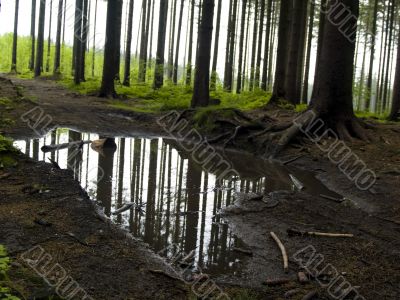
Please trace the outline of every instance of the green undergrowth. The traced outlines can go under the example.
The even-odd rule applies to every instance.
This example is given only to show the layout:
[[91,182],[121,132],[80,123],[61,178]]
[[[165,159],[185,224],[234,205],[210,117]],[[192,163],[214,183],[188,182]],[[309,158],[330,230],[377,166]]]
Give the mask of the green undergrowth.
[[17,150],[14,148],[11,140],[4,137],[4,136],[0,135],[0,169],[7,167],[15,166],[16,162],[15,157],[16,152],[17,154]]
[[13,295],[12,296],[12,291],[10,287],[11,286],[13,285],[9,278],[8,279],[7,273],[9,269],[10,263],[11,262],[9,256],[8,258],[7,252],[4,246],[0,244],[0,299],[15,300],[17,300],[21,299],[17,297]]

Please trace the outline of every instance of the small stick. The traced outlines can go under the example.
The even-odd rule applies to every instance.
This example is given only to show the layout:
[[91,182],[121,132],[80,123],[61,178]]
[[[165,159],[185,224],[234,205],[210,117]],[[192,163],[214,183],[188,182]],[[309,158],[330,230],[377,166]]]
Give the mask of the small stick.
[[344,201],[343,197],[342,199],[332,197],[327,195],[321,194],[320,193],[320,197],[330,200],[334,201],[338,203],[342,203]]
[[289,236],[310,236],[329,237],[342,237],[351,238],[355,236],[352,234],[333,233],[314,232],[304,232],[294,229],[289,229],[288,228],[287,233]]
[[283,264],[285,273],[288,273],[288,258],[286,250],[284,245],[283,244],[274,232],[270,232],[271,237],[272,237],[279,247],[281,251],[283,259]]
[[300,155],[299,155],[293,158],[286,161],[282,162],[283,165],[287,165],[298,160],[299,159],[305,156],[304,154]]

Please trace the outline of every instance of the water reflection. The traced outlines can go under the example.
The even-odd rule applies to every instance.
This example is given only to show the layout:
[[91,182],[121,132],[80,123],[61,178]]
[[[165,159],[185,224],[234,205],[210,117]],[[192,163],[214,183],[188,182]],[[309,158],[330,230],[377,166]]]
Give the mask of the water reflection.
[[[175,142],[161,139],[131,138],[116,138],[110,140],[114,147],[106,147],[99,151],[94,151],[88,143],[79,146],[43,154],[40,150],[43,145],[67,143],[69,141],[94,140],[104,138],[94,134],[82,133],[65,129],[57,129],[43,138],[30,141],[17,141],[16,145],[23,151],[38,160],[55,160],[61,168],[72,170],[75,178],[95,201],[104,208],[104,212],[117,223],[129,228],[133,235],[142,239],[157,252],[172,245],[177,245],[187,253],[195,252],[195,263],[209,274],[222,274],[239,272],[240,268],[241,254],[232,250],[237,247],[243,248],[242,242],[234,236],[219,215],[218,210],[232,203],[234,191],[261,192],[292,189],[286,168],[272,165],[244,154],[231,154],[229,158],[235,169],[240,174],[240,178],[229,178],[217,179],[215,174],[206,172],[189,157]],[[329,191],[320,184],[308,184],[311,193],[323,193],[329,195]],[[127,203],[136,203],[122,214],[115,215],[112,213]],[[312,180],[307,174],[295,173],[305,182]]]

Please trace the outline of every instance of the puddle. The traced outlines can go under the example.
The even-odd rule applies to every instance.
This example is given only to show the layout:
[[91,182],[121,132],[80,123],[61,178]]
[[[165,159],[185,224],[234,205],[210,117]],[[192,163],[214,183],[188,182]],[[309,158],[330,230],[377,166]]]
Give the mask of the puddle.
[[[239,174],[239,178],[217,178],[218,169],[210,172],[193,160],[190,154],[174,141],[160,138],[151,139],[143,138],[115,138],[116,148],[108,148],[98,152],[92,149],[91,144],[83,144],[80,150],[76,147],[45,153],[40,150],[45,145],[68,143],[72,141],[99,140],[98,134],[82,133],[66,129],[57,129],[43,138],[24,141],[16,141],[15,145],[23,152],[36,160],[49,162],[50,158],[62,168],[72,170],[75,178],[97,204],[104,208],[104,212],[115,222],[129,229],[133,235],[147,243],[157,252],[164,254],[174,245],[187,253],[193,253],[196,267],[209,274],[240,274],[246,255],[234,250],[247,247],[232,233],[222,218],[218,215],[218,211],[225,206],[232,204],[234,191],[259,193],[293,189],[289,174],[293,175],[306,185],[306,192],[318,196],[322,194],[336,198],[341,197],[329,190],[310,173],[276,165],[243,153],[230,152],[226,154],[227,160]],[[112,214],[126,203],[137,203],[121,214]]]

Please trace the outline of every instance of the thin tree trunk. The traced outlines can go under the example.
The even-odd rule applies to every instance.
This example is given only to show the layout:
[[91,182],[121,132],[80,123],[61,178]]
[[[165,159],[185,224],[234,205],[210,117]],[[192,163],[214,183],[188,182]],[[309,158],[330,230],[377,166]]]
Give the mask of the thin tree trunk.
[[255,69],[255,73],[254,84],[253,88],[260,88],[260,79],[261,65],[262,53],[263,33],[264,24],[265,6],[265,1],[267,0],[261,0],[261,8],[259,22],[259,32],[258,43],[257,56]]
[[36,54],[35,71],[35,77],[37,77],[41,75],[43,63],[44,40],[44,38],[45,15],[46,1],[47,0],[41,0],[40,2],[39,15],[38,33],[37,46]]
[[255,0],[254,13],[254,25],[253,32],[252,47],[250,76],[250,85],[249,87],[251,91],[254,89],[255,68],[255,60],[257,53],[256,54],[257,47],[256,49],[257,41],[257,28],[258,8],[258,0]]
[[81,57],[82,47],[82,28],[83,6],[83,0],[76,0],[75,15],[75,20],[74,43],[74,50],[75,48],[73,60],[75,68],[74,69],[74,83],[76,84],[80,84],[81,80],[81,61],[82,55]]
[[95,75],[95,65],[96,47],[96,42],[97,18],[97,14],[98,0],[96,0],[95,6],[95,10],[94,15],[95,13],[94,20],[93,38],[92,53],[92,77],[96,76]]
[[251,9],[251,3],[249,0],[248,5],[248,9],[246,27],[246,35],[245,40],[246,38],[245,47],[244,61],[243,72],[243,77],[241,90],[245,90],[245,87],[248,75],[247,72],[248,60],[248,56],[249,48],[248,50],[249,45],[249,41],[250,21],[250,13],[249,13]]
[[[373,68],[375,56],[375,52],[377,28],[378,5],[378,4],[378,0],[374,0],[373,20],[372,21],[372,29],[370,37],[370,48],[371,46],[370,55],[369,67],[368,76],[366,90],[367,90],[367,94],[365,100],[365,104],[364,108],[367,112],[368,111],[370,110],[372,95],[372,93]],[[372,4],[372,0],[370,0],[370,7]]]
[[264,54],[263,69],[261,84],[261,89],[265,91],[267,90],[267,79],[269,74],[268,71],[269,54],[269,50],[270,44],[269,45],[271,29],[272,8],[272,4],[273,0],[268,0],[267,9],[267,18],[265,34]]
[[196,70],[193,96],[191,104],[191,107],[208,106],[209,102],[209,88],[210,68],[210,64],[212,40],[213,23],[214,9],[214,0],[204,0],[202,5],[203,7],[202,11],[201,26],[198,39],[199,39],[199,49],[202,50],[197,52],[196,66]]
[[247,0],[242,0],[242,6],[241,27],[240,33],[239,52],[239,60],[237,80],[236,93],[239,94],[241,93],[242,85],[242,76],[243,52],[243,46],[244,42],[246,17],[246,12]]
[[82,25],[82,40],[81,47],[82,47],[80,55],[81,53],[80,65],[81,63],[80,70],[80,77],[81,81],[85,81],[85,77],[86,57],[86,53],[87,47],[86,49],[88,37],[88,22],[89,24],[88,14],[89,10],[88,9],[88,0],[84,0],[83,18]]
[[186,74],[186,85],[189,86],[191,85],[192,77],[192,70],[193,50],[193,38],[194,24],[195,4],[195,0],[191,0],[191,14],[190,19],[191,17],[190,24],[189,35],[188,58]]
[[168,12],[168,0],[160,0],[159,18],[158,37],[155,68],[154,81],[153,85],[154,89],[158,89],[162,87],[164,79],[164,62],[165,48],[166,32]]
[[49,72],[50,70],[50,63],[51,45],[51,38],[52,20],[52,19],[53,1],[54,0],[50,0],[50,8],[49,25],[48,38],[47,49],[47,53],[46,68],[46,72]]
[[183,14],[184,4],[184,0],[181,0],[181,4],[179,17],[178,26],[177,38],[175,54],[175,59],[173,73],[173,82],[176,86],[177,82],[178,75],[179,57],[179,50],[181,46],[180,43],[182,26]]
[[150,34],[150,38],[148,54],[148,67],[150,70],[152,66],[153,52],[153,36],[154,22],[154,18],[155,4],[154,0],[153,0],[152,7],[151,17]]
[[310,13],[309,20],[308,33],[307,46],[307,50],[305,68],[303,84],[303,88],[302,103],[308,103],[309,80],[309,76],[311,57],[312,45],[313,33],[314,25],[315,7],[315,3],[314,1],[310,1]]
[[130,0],[129,5],[128,23],[127,34],[126,46],[125,53],[125,61],[124,76],[123,85],[126,86],[130,86],[130,79],[131,59],[131,50],[132,38],[133,18],[134,4],[134,0]]
[[382,105],[382,112],[385,113],[388,100],[388,89],[389,81],[390,63],[391,59],[390,58],[391,54],[392,42],[394,20],[395,10],[395,1],[393,0],[391,2],[390,17],[389,32],[389,36],[388,40],[389,40],[388,50],[386,64],[386,70],[385,75],[383,92]]
[[140,51],[139,56],[139,74],[138,81],[141,83],[145,82],[146,73],[145,68],[146,70],[147,47],[146,34],[146,29],[147,7],[147,0],[143,0],[142,3],[142,12],[141,33]]
[[16,0],[15,3],[15,8],[14,27],[13,40],[12,51],[12,55],[11,72],[17,72],[16,63],[17,65],[17,49],[18,29],[18,25],[19,5],[19,0]]
[[172,80],[173,76],[173,71],[174,61],[173,63],[174,56],[175,38],[176,18],[177,4],[177,0],[174,0],[174,3],[172,15],[172,31],[169,43],[169,47],[168,64],[168,79]]
[[226,44],[225,64],[224,75],[224,85],[223,85],[225,90],[228,90],[228,82],[229,78],[228,77],[228,73],[230,69],[229,64],[229,59],[230,47],[231,43],[230,41],[232,36],[231,32],[233,28],[232,24],[234,21],[232,17],[233,1],[234,0],[230,0],[229,13],[228,18],[229,18],[228,22],[228,26]]
[[36,0],[32,0],[31,19],[31,34],[30,32],[31,38],[31,52],[29,66],[30,71],[32,71],[34,70],[35,58],[35,36],[36,16]]
[[59,0],[58,8],[57,23],[57,31],[56,40],[55,51],[54,68],[53,72],[55,75],[60,74],[60,70],[61,52],[61,35],[62,25],[63,5],[63,0]]
[[221,20],[222,4],[222,0],[218,0],[218,6],[217,15],[216,26],[214,42],[214,46],[213,61],[211,73],[211,81],[210,86],[211,90],[216,90],[217,74],[218,53],[219,47],[220,26]]
[[230,92],[232,91],[233,85],[233,78],[234,58],[234,48],[236,40],[235,38],[236,36],[236,22],[237,14],[238,0],[234,0],[233,5],[232,23],[231,21],[232,28],[230,32],[230,40],[228,65],[227,78],[227,85],[226,90]]
[[392,105],[389,117],[389,120],[395,121],[397,120],[399,116],[400,106],[400,35],[398,35],[398,44],[397,51],[396,68],[394,82],[393,92]]

